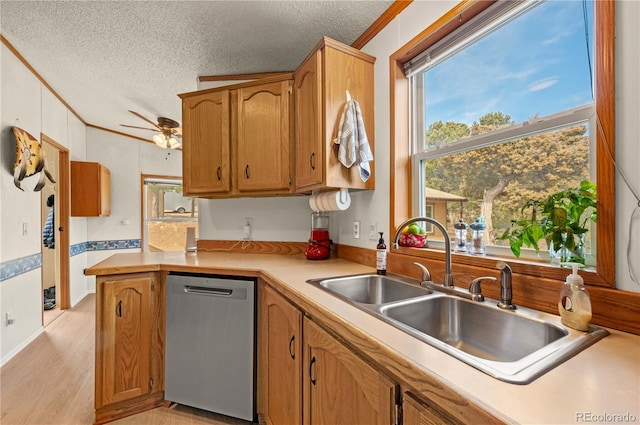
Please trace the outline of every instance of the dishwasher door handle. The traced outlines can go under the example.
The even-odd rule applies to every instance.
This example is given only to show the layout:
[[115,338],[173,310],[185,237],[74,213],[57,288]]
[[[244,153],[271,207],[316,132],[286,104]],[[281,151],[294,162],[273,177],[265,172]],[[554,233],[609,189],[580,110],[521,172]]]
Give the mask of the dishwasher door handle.
[[187,293],[216,296],[221,297],[230,297],[233,293],[233,289],[217,288],[205,287],[201,286],[185,285],[184,288],[184,292]]

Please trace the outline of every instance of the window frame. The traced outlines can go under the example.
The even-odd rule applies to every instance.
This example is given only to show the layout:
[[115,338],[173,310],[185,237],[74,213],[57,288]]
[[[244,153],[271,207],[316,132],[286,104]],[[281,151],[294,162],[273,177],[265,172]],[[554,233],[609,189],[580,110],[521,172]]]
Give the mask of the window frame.
[[[598,224],[595,229],[598,251],[595,271],[584,274],[586,284],[607,287],[615,287],[615,172],[613,163],[615,135],[615,84],[614,61],[615,33],[614,0],[599,0],[594,3],[595,32],[594,59],[594,82],[595,108],[598,119],[595,127],[590,130],[596,132],[596,180],[598,187]],[[404,67],[406,63],[498,1],[466,0],[461,2],[390,56],[390,116],[391,120],[390,177],[390,234],[394,234],[397,227],[412,215],[415,197],[412,192],[412,179],[416,172],[412,159],[409,135],[412,130],[410,126],[409,103],[411,97],[409,79],[405,76]],[[566,270],[550,264],[512,259],[514,271],[533,276],[548,278],[561,281],[565,278]],[[403,248],[391,249],[391,253],[440,260],[443,254],[441,250]],[[473,265],[494,269],[496,258],[473,258]],[[452,254],[453,263],[469,263],[468,256]]]

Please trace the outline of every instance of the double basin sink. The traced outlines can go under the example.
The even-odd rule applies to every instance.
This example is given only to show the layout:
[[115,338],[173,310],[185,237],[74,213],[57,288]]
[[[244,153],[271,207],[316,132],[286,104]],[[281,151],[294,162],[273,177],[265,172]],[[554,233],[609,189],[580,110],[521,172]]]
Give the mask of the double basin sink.
[[308,282],[357,307],[420,340],[502,381],[518,384],[527,384],[609,334],[606,330],[593,326],[586,332],[577,331],[563,326],[557,316],[518,306],[515,311],[506,311],[496,306],[497,301],[488,298],[483,302],[471,301],[458,296],[431,291],[418,285],[417,281],[400,276],[367,274],[310,280]]

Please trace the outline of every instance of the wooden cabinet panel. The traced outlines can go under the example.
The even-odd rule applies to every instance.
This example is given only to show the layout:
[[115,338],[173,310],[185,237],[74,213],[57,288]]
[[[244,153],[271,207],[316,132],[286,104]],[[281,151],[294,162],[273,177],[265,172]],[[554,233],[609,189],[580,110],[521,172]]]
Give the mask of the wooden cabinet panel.
[[128,400],[151,393],[154,388],[152,378],[152,328],[154,305],[152,294],[155,288],[153,273],[106,278],[99,278],[97,287],[98,291],[96,325],[96,396],[95,403],[96,409],[112,404]]
[[261,347],[264,363],[264,368],[262,372],[262,391],[264,399],[264,420],[271,425],[302,423],[302,313],[271,288],[264,286],[262,310],[263,337]]
[[182,106],[183,128],[183,144],[182,148],[183,168],[183,193],[187,196],[194,196],[229,192],[230,188],[230,117],[229,90],[221,90],[183,98]]
[[295,110],[296,172],[296,190],[302,190],[319,186],[323,181],[325,168],[323,162],[324,155],[321,123],[322,111],[322,56],[321,51],[315,51],[298,69],[295,74],[294,83],[296,95]]
[[306,369],[303,373],[304,401],[304,424],[372,424],[395,424],[395,402],[396,384],[372,367],[337,340],[310,320],[304,320],[304,364]]
[[238,188],[242,192],[283,190],[288,192],[290,181],[290,172],[291,80],[282,81],[237,89],[237,106]]
[[461,422],[457,421],[453,418],[445,415],[439,411],[417,399],[410,393],[404,393],[403,400],[403,424],[410,425],[452,425],[461,424]]
[[98,163],[94,162],[87,162],[71,161],[71,216],[109,216],[111,212],[111,192],[110,173],[109,169]]
[[347,92],[359,104],[370,147],[373,153],[375,147],[374,128],[374,58],[360,51],[328,38],[324,37],[314,50],[297,69],[294,74],[296,90],[295,120],[296,126],[296,192],[307,192],[312,189],[335,188],[375,189],[375,163],[370,161],[371,175],[367,181],[363,183],[356,165],[346,169],[338,160],[338,147],[333,141],[337,136],[339,125],[347,99]]

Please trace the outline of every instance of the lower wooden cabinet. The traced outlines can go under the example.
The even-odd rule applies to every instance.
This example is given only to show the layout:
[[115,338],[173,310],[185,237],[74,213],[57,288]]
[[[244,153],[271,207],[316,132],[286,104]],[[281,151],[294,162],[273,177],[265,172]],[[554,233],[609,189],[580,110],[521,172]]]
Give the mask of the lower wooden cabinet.
[[260,366],[262,379],[259,391],[262,397],[263,409],[263,420],[269,425],[290,424],[300,424],[302,419],[302,314],[299,310],[271,288],[266,286],[261,293],[260,322],[259,336],[261,351],[259,357],[261,361]]
[[396,394],[397,385],[387,377],[368,364],[348,348],[313,322],[304,319],[304,350],[305,372],[303,376],[304,424],[349,424],[386,425],[395,424]]
[[403,396],[403,424],[420,425],[446,425],[463,424],[454,418],[447,415],[413,396],[411,393],[405,392]]
[[106,421],[147,408],[163,401],[163,350],[162,343],[164,332],[163,320],[162,291],[157,283],[159,276],[155,273],[138,273],[101,277],[97,277],[96,294],[95,406],[96,410],[96,422]]

